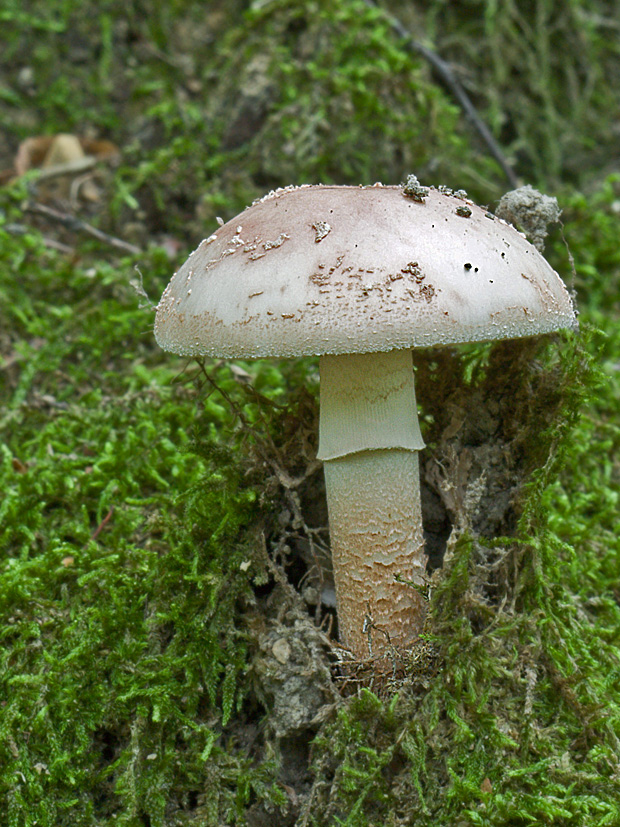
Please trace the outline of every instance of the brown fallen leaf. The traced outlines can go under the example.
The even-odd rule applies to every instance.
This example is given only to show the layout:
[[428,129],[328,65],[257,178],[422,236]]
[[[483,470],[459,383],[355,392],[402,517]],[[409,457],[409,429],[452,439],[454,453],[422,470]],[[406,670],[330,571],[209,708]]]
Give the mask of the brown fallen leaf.
[[92,178],[87,175],[81,179],[74,177],[94,167],[96,160],[94,156],[88,156],[77,136],[69,134],[59,134],[53,139],[41,164],[42,173],[41,178],[56,178],[66,176],[64,181],[60,188],[59,194],[67,197],[73,192],[88,201],[95,202],[99,200],[100,195],[99,190]]
[[[20,144],[11,169],[0,171],[0,185],[6,184],[33,169],[42,169],[42,179],[62,176],[76,176],[91,169],[99,162],[117,163],[121,154],[119,148],[110,141],[78,136],[62,133],[57,135],[29,137]],[[80,196],[88,200],[97,200],[100,194],[95,191],[93,182],[88,178],[79,182]]]
[[11,461],[13,470],[21,474],[25,474],[28,470],[28,466],[22,462],[18,457],[12,457]]
[[57,135],[32,137],[25,140],[20,144],[14,162],[14,169],[16,176],[20,176],[29,170],[34,168],[49,167],[55,164],[65,163],[79,157],[90,156],[96,160],[109,162],[116,161],[120,158],[120,149],[110,141],[84,138],[70,134],[61,133]]

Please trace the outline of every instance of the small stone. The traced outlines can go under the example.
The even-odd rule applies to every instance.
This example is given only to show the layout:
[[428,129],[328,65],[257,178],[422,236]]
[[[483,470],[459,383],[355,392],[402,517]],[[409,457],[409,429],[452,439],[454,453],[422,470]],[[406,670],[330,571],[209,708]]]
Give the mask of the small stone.
[[285,664],[289,661],[291,654],[291,649],[289,644],[285,638],[280,638],[272,645],[272,654],[280,664]]
[[302,591],[302,596],[307,605],[312,606],[316,606],[318,603],[320,598],[318,590],[312,586],[308,586]]

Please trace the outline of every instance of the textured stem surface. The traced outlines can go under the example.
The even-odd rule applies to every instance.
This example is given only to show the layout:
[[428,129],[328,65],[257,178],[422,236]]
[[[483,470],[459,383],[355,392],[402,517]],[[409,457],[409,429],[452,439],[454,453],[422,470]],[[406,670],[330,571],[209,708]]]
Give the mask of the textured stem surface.
[[[324,466],[329,510],[330,534],[338,613],[340,639],[360,660],[381,653],[388,642],[399,647],[409,646],[422,629],[426,601],[409,583],[422,584],[425,570],[419,488],[418,453],[413,451],[390,449],[362,452],[326,462]],[[398,582],[397,576],[410,583]]]
[[421,585],[425,569],[419,485],[418,452],[423,446],[417,418],[411,353],[407,350],[388,353],[321,357],[321,415],[319,456],[324,462],[340,639],[360,659],[382,654],[388,643],[404,648],[412,643],[421,630],[426,603],[410,582]]

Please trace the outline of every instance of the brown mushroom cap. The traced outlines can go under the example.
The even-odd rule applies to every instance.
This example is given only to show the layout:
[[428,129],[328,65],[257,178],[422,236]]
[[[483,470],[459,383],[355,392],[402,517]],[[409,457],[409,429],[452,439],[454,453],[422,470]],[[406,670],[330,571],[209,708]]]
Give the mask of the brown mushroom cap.
[[305,186],[277,191],[256,202],[202,243],[174,276],[158,305],[154,336],[163,348],[179,354],[245,358],[360,353],[530,336],[576,326],[573,304],[559,276],[519,231],[467,200],[431,189],[421,202],[406,196],[401,187],[376,185],[371,187]]

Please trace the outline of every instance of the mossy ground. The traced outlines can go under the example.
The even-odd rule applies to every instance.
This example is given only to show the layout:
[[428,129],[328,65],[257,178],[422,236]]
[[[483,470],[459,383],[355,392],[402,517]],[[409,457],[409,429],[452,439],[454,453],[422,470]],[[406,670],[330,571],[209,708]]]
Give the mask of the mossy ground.
[[[0,61],[0,168],[8,167],[21,139],[58,132],[93,133],[120,147],[120,165],[97,172],[98,201],[54,201],[54,205],[144,249],[132,257],[76,231],[34,217],[27,207],[45,196],[34,174],[0,190],[0,821],[12,827],[79,825],[464,825],[614,825],[620,823],[620,600],[618,367],[620,294],[618,238],[620,179],[611,172],[614,125],[609,104],[618,52],[607,37],[605,4],[534,2],[531,20],[555,20],[555,29],[530,26],[514,4],[477,3],[464,32],[458,4],[387,4],[421,37],[426,31],[444,53],[466,54],[461,78],[526,178],[560,197],[575,276],[560,232],[553,233],[546,252],[565,280],[578,288],[582,334],[419,358],[420,399],[440,401],[441,415],[425,416],[427,485],[438,516],[456,531],[439,554],[431,599],[428,656],[391,692],[339,683],[328,636],[330,611],[320,612],[311,597],[323,584],[314,563],[324,561],[326,538],[320,469],[313,463],[318,375],[313,361],[196,366],[166,356],[153,344],[150,296],[156,301],[174,269],[221,215],[229,219],[252,198],[275,186],[315,181],[395,183],[414,170],[427,183],[465,186],[482,201],[497,199],[505,182],[427,66],[411,57],[381,14],[360,3],[209,3],[99,3],[90,15],[82,2],[45,3],[7,2],[0,13],[4,44]],[[557,37],[582,44],[557,73]],[[535,86],[539,119],[525,127]],[[502,485],[514,494],[503,511],[498,505]]]

